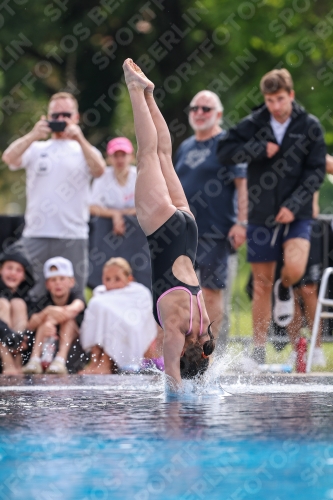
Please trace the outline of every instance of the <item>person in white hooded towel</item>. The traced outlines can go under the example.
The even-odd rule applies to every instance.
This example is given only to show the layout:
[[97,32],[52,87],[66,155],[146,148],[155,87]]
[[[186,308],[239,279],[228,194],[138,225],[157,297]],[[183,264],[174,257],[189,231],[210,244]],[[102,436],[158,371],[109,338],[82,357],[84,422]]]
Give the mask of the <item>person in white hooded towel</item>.
[[104,266],[102,280],[103,284],[94,289],[93,295],[87,307],[82,325],[80,338],[83,349],[91,352],[91,361],[81,373],[86,374],[103,374],[116,373],[118,369],[125,370],[129,368],[139,369],[142,358],[156,337],[157,333],[157,328],[152,312],[152,297],[150,292],[144,285],[134,282],[131,267],[125,259],[119,257],[110,259]]

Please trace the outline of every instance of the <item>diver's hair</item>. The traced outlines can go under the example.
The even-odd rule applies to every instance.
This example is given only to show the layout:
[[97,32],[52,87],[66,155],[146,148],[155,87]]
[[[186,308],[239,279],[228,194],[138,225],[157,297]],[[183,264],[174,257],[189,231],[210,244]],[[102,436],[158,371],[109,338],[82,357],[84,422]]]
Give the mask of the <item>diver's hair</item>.
[[210,340],[205,342],[203,346],[198,342],[189,346],[180,360],[180,368],[181,378],[186,379],[193,378],[198,375],[202,375],[208,368],[209,364],[208,356],[213,352],[215,348],[215,344],[213,335],[211,329],[211,324],[208,328],[208,333],[210,337]]
[[113,265],[117,266],[124,272],[127,277],[132,276],[132,269],[130,265],[127,260],[121,257],[113,257],[106,262],[103,267],[103,270]]
[[273,94],[281,90],[286,90],[289,94],[293,89],[293,81],[290,73],[287,69],[284,68],[280,69],[275,69],[269,72],[263,76],[260,82],[260,89],[263,95],[268,95]]
[[193,378],[199,374],[203,374],[207,369],[209,365],[209,358],[202,358],[202,346],[198,343],[189,346],[180,360],[180,368],[181,378],[186,379]]

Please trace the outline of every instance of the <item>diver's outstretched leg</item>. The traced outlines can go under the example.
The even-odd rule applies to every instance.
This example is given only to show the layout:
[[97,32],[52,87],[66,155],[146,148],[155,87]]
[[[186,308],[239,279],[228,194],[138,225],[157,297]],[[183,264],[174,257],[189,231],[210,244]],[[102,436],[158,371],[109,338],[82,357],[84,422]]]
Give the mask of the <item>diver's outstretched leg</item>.
[[172,162],[172,146],[170,134],[168,127],[162,114],[159,109],[153,96],[153,89],[150,84],[145,90],[145,95],[148,106],[157,131],[157,152],[161,166],[163,175],[165,179],[172,203],[174,205],[179,209],[190,212],[190,210],[187,199]]
[[126,84],[127,84],[131,100],[134,118],[134,123],[138,149],[137,154],[137,168],[138,172],[135,191],[135,202],[139,223],[147,236],[152,233],[161,226],[172,216],[176,209],[172,202],[162,170],[159,158],[157,151],[158,139],[157,131],[145,98],[144,91],[145,88],[153,88],[153,84],[147,79],[138,66],[135,65],[131,59],[126,59],[123,66]]

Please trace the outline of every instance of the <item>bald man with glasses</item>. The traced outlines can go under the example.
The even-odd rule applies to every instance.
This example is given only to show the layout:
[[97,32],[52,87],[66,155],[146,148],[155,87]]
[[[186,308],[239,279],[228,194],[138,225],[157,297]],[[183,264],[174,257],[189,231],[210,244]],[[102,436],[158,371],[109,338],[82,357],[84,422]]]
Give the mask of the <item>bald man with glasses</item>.
[[223,316],[223,290],[227,285],[228,260],[230,253],[244,243],[246,236],[247,195],[246,186],[246,165],[242,164],[229,167],[221,166],[216,155],[216,150],[219,140],[225,135],[225,131],[221,128],[223,112],[223,106],[218,96],[211,91],[205,90],[195,95],[190,104],[189,111],[189,123],[195,134],[186,140],[180,145],[175,158],[175,168],[183,187],[191,209],[196,218],[199,234],[197,261],[198,270],[208,315],[214,323],[212,327],[215,338],[219,335]]

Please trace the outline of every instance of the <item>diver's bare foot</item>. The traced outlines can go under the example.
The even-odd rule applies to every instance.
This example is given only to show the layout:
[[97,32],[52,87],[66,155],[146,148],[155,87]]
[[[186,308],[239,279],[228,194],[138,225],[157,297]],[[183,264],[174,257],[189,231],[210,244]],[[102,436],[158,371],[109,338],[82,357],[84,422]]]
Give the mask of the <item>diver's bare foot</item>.
[[128,88],[140,88],[149,92],[153,92],[154,88],[154,84],[150,81],[142,71],[139,66],[134,63],[132,59],[126,59],[124,62],[123,67],[125,79]]

